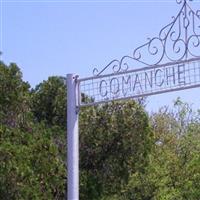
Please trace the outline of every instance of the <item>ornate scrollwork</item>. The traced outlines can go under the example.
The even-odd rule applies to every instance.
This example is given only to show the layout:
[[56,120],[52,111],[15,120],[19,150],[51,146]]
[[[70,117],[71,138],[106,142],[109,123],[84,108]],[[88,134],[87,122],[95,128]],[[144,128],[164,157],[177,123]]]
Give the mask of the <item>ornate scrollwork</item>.
[[129,69],[129,65],[126,59],[130,59],[141,63],[146,66],[150,66],[155,65],[169,63],[169,62],[186,61],[191,58],[200,58],[200,10],[195,11],[191,8],[186,0],[176,0],[177,4],[182,5],[181,9],[176,17],[172,17],[172,21],[167,25],[163,28],[161,30],[158,37],[148,38],[148,41],[134,50],[132,56],[125,56],[118,60],[116,59],[112,61],[105,67],[100,71],[96,68],[93,70],[93,74],[97,76],[102,74],[106,70],[110,68],[112,69],[112,73],[117,73],[126,71]]
[[94,73],[92,74],[97,76],[103,73],[106,69],[111,67],[112,68],[112,72],[115,73],[124,72],[128,70],[129,68],[128,62],[125,62],[125,59],[128,58],[133,59],[133,58],[129,56],[125,56],[120,60],[118,60],[116,59],[112,61],[104,68],[100,71],[96,68],[94,68],[93,72]]

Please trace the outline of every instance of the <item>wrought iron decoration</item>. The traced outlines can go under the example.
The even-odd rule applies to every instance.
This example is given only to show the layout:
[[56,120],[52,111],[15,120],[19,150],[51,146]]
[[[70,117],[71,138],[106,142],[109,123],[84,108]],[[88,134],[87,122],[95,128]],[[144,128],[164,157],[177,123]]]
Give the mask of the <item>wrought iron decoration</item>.
[[100,71],[96,67],[93,71],[93,75],[98,76],[102,75],[107,69],[112,68],[112,73],[124,72],[129,70],[129,65],[126,59],[130,59],[141,63],[146,66],[158,65],[162,65],[168,63],[173,63],[182,61],[186,61],[192,59],[200,59],[200,10],[194,11],[190,6],[188,2],[189,0],[176,0],[177,4],[181,5],[181,9],[176,17],[172,16],[172,22],[167,25],[163,28],[161,30],[158,37],[148,38],[148,42],[147,42],[134,50],[132,56],[124,56],[119,60],[116,59],[111,61],[109,64]]

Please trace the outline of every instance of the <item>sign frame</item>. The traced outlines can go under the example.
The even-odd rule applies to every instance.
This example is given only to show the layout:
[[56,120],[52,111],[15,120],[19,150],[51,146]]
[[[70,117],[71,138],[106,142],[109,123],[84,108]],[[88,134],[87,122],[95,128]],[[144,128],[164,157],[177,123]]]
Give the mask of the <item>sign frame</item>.
[[[79,95],[78,96],[77,107],[84,107],[97,105],[99,104],[111,102],[111,101],[124,100],[143,97],[149,96],[166,93],[175,91],[179,91],[193,88],[200,87],[200,57],[197,58],[193,58],[186,61],[181,61],[159,65],[152,66],[140,68],[133,70],[127,70],[129,71],[115,73],[97,76],[88,77],[88,78],[77,79],[77,83],[78,91]],[[167,89],[163,89],[159,91],[149,92],[138,94],[128,95],[130,96],[124,97],[113,98],[102,100],[97,102],[96,103],[94,98],[94,102],[90,102],[82,103],[81,100],[81,92],[82,94],[80,87],[81,83],[84,82],[98,80],[104,81],[104,78],[108,78],[117,77],[123,75],[128,75],[134,73],[141,72],[145,72],[145,70],[156,70],[156,69],[160,70],[160,69],[173,66],[173,67],[176,66],[193,63],[194,62],[198,62],[199,78],[199,83],[197,84],[192,84],[188,83],[183,85],[180,85],[180,87],[171,88]]]

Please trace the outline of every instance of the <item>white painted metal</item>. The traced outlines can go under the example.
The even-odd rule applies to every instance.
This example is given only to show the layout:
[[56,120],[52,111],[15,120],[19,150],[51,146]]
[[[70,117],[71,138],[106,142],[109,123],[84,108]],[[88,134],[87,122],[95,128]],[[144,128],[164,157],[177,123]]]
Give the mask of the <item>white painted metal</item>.
[[77,105],[77,100],[78,94],[77,96],[76,78],[77,77],[72,74],[68,74],[67,77],[67,156],[68,154],[67,161],[67,169],[68,173],[67,175],[68,187],[67,194],[68,200],[78,200],[79,198],[79,143],[78,122],[78,113],[76,105]]

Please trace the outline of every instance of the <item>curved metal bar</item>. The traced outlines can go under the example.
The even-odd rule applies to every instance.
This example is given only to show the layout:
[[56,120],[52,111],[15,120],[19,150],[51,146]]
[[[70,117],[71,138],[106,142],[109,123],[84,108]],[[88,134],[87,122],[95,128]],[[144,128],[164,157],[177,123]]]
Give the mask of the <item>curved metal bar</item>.
[[[93,75],[98,76],[101,74],[103,73],[101,72],[103,72],[108,68],[114,63],[116,62],[119,63],[119,60],[115,59],[116,60],[113,60],[105,67],[99,72],[100,71],[96,68],[93,69]],[[114,65],[113,64],[113,66],[114,66]]]
[[[182,4],[181,8],[176,17],[172,16],[172,21],[161,29],[158,37],[149,38],[147,42],[134,50],[132,56],[124,56],[119,60],[116,59],[112,61],[105,67],[99,72],[96,67],[93,71],[93,75],[99,76],[100,75],[109,68],[111,67],[112,73],[116,73],[123,72],[129,70],[129,66],[128,62],[124,62],[127,58],[138,62],[146,66],[158,65],[170,62],[187,61],[187,59],[195,58],[200,56],[200,10],[194,11],[189,5],[187,1],[192,1],[190,0],[176,0],[177,4]],[[150,58],[151,62],[147,60]]]

